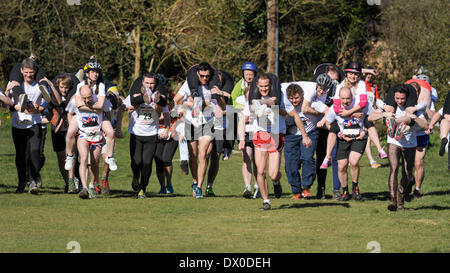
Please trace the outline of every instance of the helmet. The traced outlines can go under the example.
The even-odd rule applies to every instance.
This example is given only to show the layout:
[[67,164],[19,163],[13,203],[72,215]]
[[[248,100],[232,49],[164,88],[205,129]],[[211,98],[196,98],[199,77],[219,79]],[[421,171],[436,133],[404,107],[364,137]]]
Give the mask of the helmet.
[[333,82],[329,76],[327,74],[323,73],[316,78],[316,84],[324,88],[328,89],[332,87],[333,86]]
[[431,84],[429,76],[428,76],[424,74],[420,74],[415,77],[418,79],[423,80],[427,82],[429,84]]
[[256,72],[258,71],[257,65],[255,63],[251,62],[245,62],[242,66],[241,70],[243,71],[246,70],[250,70]]
[[351,62],[349,63],[345,66],[345,67],[344,71],[347,72],[361,73],[361,68],[359,63],[355,62]]
[[101,70],[101,68],[100,64],[95,61],[91,61],[89,62],[85,65],[83,70],[85,71],[83,72],[88,72],[93,69]]
[[166,83],[166,79],[164,75],[162,74],[156,74],[155,77],[157,79],[158,83],[164,84]]

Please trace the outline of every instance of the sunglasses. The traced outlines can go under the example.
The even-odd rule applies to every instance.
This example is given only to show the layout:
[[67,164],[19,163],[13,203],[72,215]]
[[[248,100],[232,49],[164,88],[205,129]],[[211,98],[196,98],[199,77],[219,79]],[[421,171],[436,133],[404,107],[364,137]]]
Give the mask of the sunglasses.
[[208,75],[205,75],[199,74],[199,77],[202,78],[209,78],[210,77],[209,73]]

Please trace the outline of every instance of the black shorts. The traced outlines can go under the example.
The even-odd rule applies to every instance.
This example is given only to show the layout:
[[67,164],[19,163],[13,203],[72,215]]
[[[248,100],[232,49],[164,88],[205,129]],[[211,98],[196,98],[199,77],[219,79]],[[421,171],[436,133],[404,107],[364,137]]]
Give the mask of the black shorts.
[[51,130],[52,143],[54,152],[58,152],[65,151],[66,146],[66,142],[65,138],[66,138],[67,131],[60,131],[56,133],[55,132],[54,130]]
[[367,142],[367,137],[363,138],[365,139],[359,140],[352,140],[349,142],[346,141],[341,139],[338,139],[338,146],[336,154],[336,160],[348,159],[350,152],[353,151],[358,153],[363,154],[365,150]]
[[192,141],[199,140],[200,137],[205,136],[210,136],[211,140],[215,139],[214,138],[214,133],[213,122],[209,122],[200,126],[196,127],[191,124],[186,124],[185,127],[185,137],[187,141]]

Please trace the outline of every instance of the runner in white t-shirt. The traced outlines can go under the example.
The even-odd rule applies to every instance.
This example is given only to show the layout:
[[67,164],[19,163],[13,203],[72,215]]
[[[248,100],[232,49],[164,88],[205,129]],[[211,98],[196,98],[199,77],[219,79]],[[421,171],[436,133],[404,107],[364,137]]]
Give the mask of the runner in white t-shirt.
[[[101,69],[100,65],[95,61],[90,61],[84,68],[86,79],[77,85],[77,91],[75,95],[75,106],[78,108],[82,107],[84,104],[80,97],[80,88],[85,85],[89,86],[93,92],[93,97],[96,101],[92,108],[99,110],[105,110],[111,106],[108,100],[106,100],[105,85],[99,81],[99,77]],[[102,124],[102,130],[105,135],[108,151],[108,157],[105,162],[109,165],[110,170],[114,171],[117,169],[117,165],[113,156],[115,141],[114,130],[111,123],[108,119],[103,119]],[[73,149],[75,145],[75,136],[77,132],[77,128],[76,119],[71,119],[66,137],[66,160],[65,169],[70,170],[73,165],[74,158],[73,155]]]
[[[412,126],[409,132],[405,130],[396,130],[396,132],[407,132],[405,133],[388,134],[387,138],[388,146],[388,151],[390,167],[390,173],[388,181],[390,196],[390,201],[387,208],[391,211],[395,211],[398,209],[404,209],[404,201],[406,189],[413,179],[413,174],[415,151],[417,144],[415,133],[418,127],[426,129],[428,125],[422,113],[417,114],[419,115],[409,114],[406,110],[406,103],[409,91],[404,85],[397,87],[394,91],[394,99],[396,103],[396,109],[395,113],[389,112],[380,113],[375,111],[369,116],[369,120],[374,121],[381,118],[387,118],[391,124],[397,124],[397,126],[404,127],[406,123]],[[402,178],[399,185],[397,176],[401,157],[403,158],[402,171]],[[415,123],[414,127],[411,123]]]

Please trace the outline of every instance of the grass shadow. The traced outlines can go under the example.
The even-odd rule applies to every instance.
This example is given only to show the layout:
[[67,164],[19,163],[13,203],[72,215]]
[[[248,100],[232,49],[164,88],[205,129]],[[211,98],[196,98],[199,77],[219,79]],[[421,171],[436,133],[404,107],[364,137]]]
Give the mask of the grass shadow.
[[450,190],[447,190],[443,191],[439,191],[424,193],[424,196],[432,195],[431,196],[435,195],[437,196],[446,195],[450,194]]
[[406,208],[409,210],[425,210],[429,209],[441,211],[442,210],[450,210],[450,207],[448,206],[441,206],[435,205],[432,205],[428,206],[423,206],[416,208]]
[[369,192],[361,193],[362,196],[364,200],[372,200],[385,201],[390,200],[390,194],[388,191],[385,191],[381,192]]
[[347,208],[350,208],[350,204],[348,203],[331,203],[317,202],[311,203],[313,202],[308,202],[306,203],[300,203],[288,204],[284,204],[280,206],[277,208],[272,208],[275,209],[290,209],[294,208],[298,209],[305,208],[314,208],[332,206],[339,206]]

